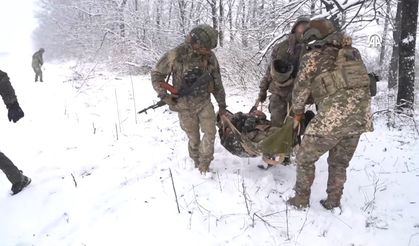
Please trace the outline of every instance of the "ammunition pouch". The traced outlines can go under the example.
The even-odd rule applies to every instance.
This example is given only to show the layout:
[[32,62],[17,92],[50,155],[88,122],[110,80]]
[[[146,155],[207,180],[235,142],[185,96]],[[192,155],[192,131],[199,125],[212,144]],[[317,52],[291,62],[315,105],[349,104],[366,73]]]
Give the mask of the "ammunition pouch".
[[362,61],[348,61],[341,64],[337,64],[335,70],[331,71],[324,72],[315,77],[312,86],[312,93],[313,97],[317,100],[334,94],[338,91],[344,89],[369,88],[371,83],[366,69]]

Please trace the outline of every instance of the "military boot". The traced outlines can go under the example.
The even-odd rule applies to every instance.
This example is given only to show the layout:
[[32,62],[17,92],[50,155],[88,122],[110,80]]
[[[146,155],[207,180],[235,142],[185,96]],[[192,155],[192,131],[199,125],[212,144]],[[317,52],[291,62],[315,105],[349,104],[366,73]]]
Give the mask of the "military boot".
[[201,174],[204,174],[209,171],[209,169],[210,163],[200,163],[198,167],[199,170]]
[[343,194],[343,190],[344,184],[346,180],[346,170],[341,168],[340,169],[334,168],[332,168],[334,167],[329,165],[329,174],[327,186],[327,190],[326,191],[328,195],[327,198],[320,201],[321,204],[325,209],[330,210],[337,207],[340,207],[340,201]]
[[320,203],[325,209],[330,210],[331,210],[337,207],[340,207],[340,198],[338,201],[335,197],[335,199],[329,197],[326,199],[324,199],[320,201]]
[[291,198],[287,201],[288,204],[295,207],[299,209],[309,207],[310,198],[311,190],[311,186],[313,182],[314,178],[314,170],[310,170],[312,171],[308,173],[300,170],[299,173],[297,170],[297,178],[296,183],[294,188],[295,192],[295,196]]
[[296,195],[293,197],[287,200],[287,204],[293,206],[298,209],[306,208],[310,206],[309,205],[310,193],[309,192],[299,193],[301,192],[296,192]]
[[286,156],[283,161],[282,164],[282,165],[287,166],[291,164],[291,158],[288,156]]
[[14,195],[20,192],[31,183],[31,179],[25,176],[23,176],[22,180],[18,182],[13,184],[11,190],[13,194]]

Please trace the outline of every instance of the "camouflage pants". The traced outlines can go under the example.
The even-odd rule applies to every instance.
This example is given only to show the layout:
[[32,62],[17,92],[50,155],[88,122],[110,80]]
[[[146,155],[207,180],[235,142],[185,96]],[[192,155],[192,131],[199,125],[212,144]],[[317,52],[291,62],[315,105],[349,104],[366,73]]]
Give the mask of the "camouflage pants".
[[43,77],[42,70],[40,65],[32,65],[32,67],[35,73],[35,82],[39,81],[38,80],[38,78],[39,76],[40,82],[43,82]]
[[23,176],[20,170],[13,164],[11,160],[6,157],[1,151],[0,153],[0,170],[4,172],[6,176],[12,184],[14,184],[21,181],[23,177]]
[[[216,117],[213,105],[209,103],[198,112],[192,111],[185,111],[179,112],[179,117],[180,125],[183,130],[187,135],[189,140],[188,146],[189,154],[196,164],[202,164],[200,163],[209,164],[213,159],[214,148],[214,144],[216,133]],[[200,132],[202,131],[203,135],[202,140]]]
[[295,189],[297,195],[310,197],[310,191],[315,175],[315,162],[324,154],[329,150],[329,155],[327,160],[328,164],[328,179],[327,188],[328,198],[339,202],[343,192],[344,184],[346,181],[346,169],[349,165],[358,144],[360,136],[356,135],[357,136],[344,137],[340,138],[334,137],[329,137],[305,136],[297,153],[296,159],[297,165],[297,179]]
[[283,124],[288,113],[288,106],[290,102],[285,98],[281,96],[276,94],[272,94],[270,97],[269,110],[271,114],[271,125],[275,127],[281,127]]

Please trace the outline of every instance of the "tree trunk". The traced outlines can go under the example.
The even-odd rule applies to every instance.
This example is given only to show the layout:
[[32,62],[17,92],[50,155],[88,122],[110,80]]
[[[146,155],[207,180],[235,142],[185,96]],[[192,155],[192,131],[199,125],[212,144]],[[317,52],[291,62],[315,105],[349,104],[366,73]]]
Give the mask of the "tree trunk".
[[162,0],[160,0],[157,2],[156,9],[156,23],[157,29],[159,32],[161,28],[162,10],[161,8],[162,4]]
[[171,27],[172,19],[172,11],[173,5],[172,1],[169,1],[169,7],[168,22],[168,29],[172,28]]
[[395,25],[393,31],[393,37],[394,43],[392,53],[392,55],[389,68],[388,81],[388,88],[390,89],[394,89],[397,85],[397,80],[399,65],[399,49],[400,35],[401,23],[402,9],[401,4],[402,6],[402,0],[398,0],[397,5],[397,9],[395,21]]
[[211,15],[212,25],[215,30],[218,30],[218,25],[217,8],[216,0],[207,0],[207,1],[210,6],[211,11]]
[[385,68],[383,68],[383,65],[385,57],[385,53],[387,45],[387,39],[388,31],[389,21],[391,17],[390,13],[391,11],[391,1],[389,0],[385,0],[387,1],[386,14],[384,26],[384,29],[382,37],[382,41],[380,49],[379,65],[381,72],[380,70],[380,74],[384,74]]
[[404,0],[402,4],[401,33],[400,37],[401,37],[399,45],[400,47],[399,64],[399,82],[397,98],[397,109],[413,109],[414,95],[415,69],[415,55],[416,39],[417,29],[418,7],[418,0]]
[[310,12],[310,16],[312,17],[315,16],[316,12],[316,0],[311,0]]
[[220,47],[223,47],[224,41],[224,34],[223,30],[224,24],[224,11],[223,0],[219,0],[219,41]]
[[347,17],[346,12],[345,12],[341,14],[341,19],[340,26],[341,28],[345,27],[347,21]]
[[233,24],[233,12],[234,0],[229,0],[228,7],[229,5],[229,10],[227,18],[228,18],[229,27],[230,41],[230,42],[234,41]]
[[182,34],[186,35],[186,4],[185,0],[178,0],[179,13],[180,21],[179,26],[182,33]]
[[262,27],[262,29],[258,32],[257,36],[258,40],[258,46],[259,50],[262,50],[263,48],[263,40],[265,35],[265,31],[263,27],[266,22],[262,16],[265,16],[265,0],[261,0],[260,6],[257,6],[258,10],[257,19],[258,19],[257,26]]
[[127,3],[127,0],[123,0],[120,5],[118,10],[119,14],[119,21],[120,21],[119,25],[120,31],[120,35],[121,37],[125,37],[125,27],[124,10]]
[[247,1],[243,0],[241,2],[242,9],[241,10],[241,32],[242,44],[244,47],[248,47],[247,27],[246,14],[246,10],[247,10],[246,6],[246,2]]

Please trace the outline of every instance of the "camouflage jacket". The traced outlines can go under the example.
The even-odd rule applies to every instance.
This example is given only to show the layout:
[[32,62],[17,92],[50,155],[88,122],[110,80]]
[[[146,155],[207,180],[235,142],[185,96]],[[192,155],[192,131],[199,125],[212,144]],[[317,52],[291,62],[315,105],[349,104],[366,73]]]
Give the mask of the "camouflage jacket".
[[185,75],[194,68],[198,68],[209,73],[214,80],[209,83],[208,90],[200,91],[199,96],[188,96],[179,98],[176,105],[171,107],[171,110],[177,111],[188,110],[198,110],[208,103],[210,103],[211,93],[214,95],[219,107],[226,107],[225,93],[221,78],[220,70],[218,61],[214,53],[212,52],[208,55],[202,55],[195,53],[189,45],[184,43],[167,52],[159,61],[151,73],[151,79],[153,87],[160,96],[167,93],[165,90],[160,87],[159,83],[165,81],[170,74],[172,74],[172,84],[178,90],[186,85],[184,79]]
[[[305,49],[303,43],[295,43],[294,47],[292,52],[289,52],[291,40],[293,34],[290,34],[289,38],[277,44],[273,47],[269,63],[266,70],[265,74],[260,83],[259,87],[261,91],[265,91],[269,90],[273,94],[277,94],[283,97],[289,97],[292,91],[294,83],[294,79],[296,75],[299,68],[300,59]],[[277,81],[272,77],[271,70],[271,65],[274,61],[280,59],[286,61],[290,63],[294,66],[294,72],[292,73],[290,78],[285,81]]]
[[[318,106],[318,113],[310,123],[304,134],[310,135],[323,136],[346,136],[357,135],[368,131],[372,131],[371,102],[370,92],[368,87],[338,89],[335,93],[328,94],[322,97],[318,97],[320,88],[313,85],[316,77],[321,73],[335,70],[336,66],[336,60],[339,49],[331,45],[327,45],[322,48],[315,48],[303,56],[293,92],[292,99],[293,109],[294,113],[299,114],[304,113],[305,103],[310,96],[313,96],[314,101]],[[361,61],[362,61],[359,51],[353,48],[354,56]]]
[[14,89],[13,88],[9,80],[9,79],[8,75],[4,72],[0,70],[0,94],[3,100],[6,105],[10,105],[17,101],[17,100]]
[[41,51],[38,51],[34,53],[32,57],[32,66],[42,66],[43,64],[43,55]]

